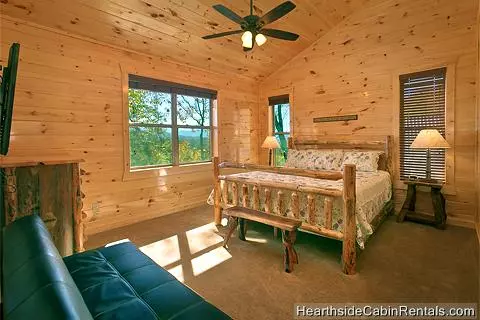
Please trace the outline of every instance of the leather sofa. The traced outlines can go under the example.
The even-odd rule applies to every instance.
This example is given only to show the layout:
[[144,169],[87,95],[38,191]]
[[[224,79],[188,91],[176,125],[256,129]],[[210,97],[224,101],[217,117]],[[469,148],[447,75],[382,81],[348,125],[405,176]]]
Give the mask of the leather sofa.
[[17,220],[3,229],[3,263],[2,278],[3,300],[3,316],[5,320],[30,319],[82,319],[170,319],[174,320],[195,319],[232,319],[227,315],[219,310],[156,264],[129,242],[88,251],[63,258],[59,254],[44,223],[37,215],[32,215]]

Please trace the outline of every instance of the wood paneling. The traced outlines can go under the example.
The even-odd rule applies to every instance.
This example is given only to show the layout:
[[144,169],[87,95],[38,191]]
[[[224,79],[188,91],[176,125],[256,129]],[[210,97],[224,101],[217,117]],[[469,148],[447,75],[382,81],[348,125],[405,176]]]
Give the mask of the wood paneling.
[[[260,140],[267,135],[267,96],[293,92],[292,107],[294,136],[313,136],[317,138],[338,135],[359,140],[394,134],[397,107],[395,103],[395,76],[413,70],[454,64],[455,70],[455,82],[446,85],[454,85],[455,135],[454,140],[455,158],[453,186],[446,196],[449,222],[472,226],[476,207],[475,176],[471,174],[475,169],[475,154],[476,150],[475,123],[476,67],[477,63],[476,46],[476,24],[477,0],[452,1],[448,0],[420,0],[414,1],[400,0],[381,2],[356,11],[260,84]],[[360,118],[356,121],[324,123],[313,123],[313,117],[358,114]],[[397,205],[403,202],[405,190],[397,189],[395,194]],[[260,147],[260,159],[268,159]],[[424,211],[431,211],[427,203]]]
[[8,224],[23,216],[32,215],[38,215],[45,223],[59,252],[63,256],[71,255],[72,253],[84,251],[84,229],[80,185],[79,164],[70,158],[67,162],[50,163],[42,160],[37,163],[25,162],[9,163],[5,166],[0,164],[5,180],[1,181],[3,185],[5,214],[4,220]]
[[[449,221],[471,225],[476,207],[475,167],[476,141],[475,129],[477,62],[475,43],[477,0],[423,0],[344,0],[340,1],[312,0],[297,2],[298,9],[271,26],[299,33],[302,39],[294,44],[269,39],[266,45],[245,56],[236,37],[205,41],[200,36],[213,32],[231,30],[236,26],[210,8],[217,0],[151,0],[147,1],[125,0],[93,1],[73,0],[67,5],[59,0],[3,0],[1,4],[1,63],[5,62],[9,45],[15,41],[22,42],[10,159],[31,159],[64,157],[66,151],[73,157],[87,160],[82,166],[83,189],[86,195],[84,209],[88,215],[87,233],[93,233],[191,207],[204,202],[211,188],[211,166],[204,166],[139,174],[136,179],[123,181],[122,93],[120,64],[139,74],[158,75],[158,78],[218,90],[219,153],[222,160],[248,162],[268,159],[259,147],[268,130],[266,99],[269,95],[289,94],[292,105],[292,131],[295,136],[339,136],[357,140],[374,139],[395,133],[395,75],[420,69],[449,65],[455,66],[454,184],[447,194]],[[358,113],[358,121],[313,124],[313,117]],[[222,1],[241,14],[247,15],[248,0]],[[255,12],[260,15],[281,2],[270,0],[256,1]],[[404,190],[396,189],[397,204],[403,202]],[[418,199],[428,212],[429,201]]]
[[88,217],[86,232],[90,234],[204,204],[212,186],[212,170],[210,164],[156,171],[155,175],[139,173],[137,177],[123,182],[122,92],[120,64],[127,66],[139,74],[146,74],[171,81],[218,90],[219,152],[221,159],[243,162],[256,161],[257,135],[258,85],[254,80],[241,76],[226,77],[220,74],[142,54],[137,54],[98,44],[10,17],[1,16],[1,50],[0,63],[5,64],[10,44],[16,41],[21,43],[20,60],[14,111],[11,142],[9,154],[2,162],[43,158],[54,160],[68,154],[72,157],[86,159],[81,165],[82,190],[86,195],[83,208]]
[[[298,7],[287,16],[272,24],[272,27],[298,33],[301,37],[295,42],[287,42],[269,38],[266,44],[246,55],[241,48],[240,34],[213,40],[204,40],[200,37],[208,34],[239,29],[237,25],[221,15],[211,7],[215,4],[222,3],[242,16],[249,15],[249,0],[228,1],[224,0],[107,0],[103,1],[81,0],[69,0],[67,5],[63,0],[2,0],[0,5],[3,14],[87,37],[112,45],[129,49],[135,52],[140,52],[223,73],[240,73],[260,79],[277,69],[341,21],[352,12],[366,5],[381,0],[308,0],[296,1]],[[278,0],[260,0],[255,2],[255,12],[259,17],[282,2]]]
[[[477,13],[477,36],[476,40],[477,58],[477,82],[476,91],[477,95],[476,104],[476,136],[477,141],[476,164],[476,174],[475,172],[476,180],[477,199],[476,218],[476,227],[477,235],[479,242],[479,251],[480,249],[480,186],[480,0],[478,0],[479,7]],[[480,274],[479,276],[479,285],[480,283]],[[479,303],[480,301],[480,293],[479,295]],[[479,261],[480,259],[480,253],[479,255]],[[480,285],[479,287],[479,293],[480,291]]]

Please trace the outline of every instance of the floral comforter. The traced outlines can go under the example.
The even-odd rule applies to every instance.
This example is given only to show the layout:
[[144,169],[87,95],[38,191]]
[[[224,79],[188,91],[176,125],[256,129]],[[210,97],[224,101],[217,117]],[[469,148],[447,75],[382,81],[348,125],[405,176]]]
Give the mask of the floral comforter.
[[[375,216],[380,213],[386,202],[391,199],[392,191],[389,173],[385,171],[379,171],[375,172],[357,172],[356,177],[356,210],[357,242],[362,249],[367,239],[373,232],[371,223]],[[249,178],[267,182],[275,181],[283,184],[283,185],[331,188],[343,190],[343,180],[336,181],[288,175],[257,171],[253,171],[231,175],[248,182]],[[334,198],[332,216],[332,229],[338,231],[342,231],[343,227],[343,206],[341,197]],[[324,222],[323,208],[324,204],[324,197],[317,194],[315,207],[317,208],[315,217],[316,225],[323,226]],[[307,194],[303,193],[299,193],[300,213],[300,219],[308,223],[308,216],[306,213]],[[291,191],[282,189],[284,196],[285,206],[287,209],[286,215],[293,217],[290,207]],[[275,214],[279,214],[276,199],[278,190],[271,188],[272,203],[271,213]],[[265,194],[261,187],[260,198],[260,210],[264,211],[265,205]],[[252,208],[252,190],[253,186],[249,185],[249,196],[250,202],[248,207]],[[213,205],[213,190],[207,201],[208,204]],[[232,204],[232,196],[231,189],[229,186],[228,202]],[[225,182],[221,180],[221,185],[222,191],[225,185]],[[221,207],[226,207],[222,199]],[[237,203],[242,203],[241,198],[239,198]],[[241,197],[241,191],[238,196]]]

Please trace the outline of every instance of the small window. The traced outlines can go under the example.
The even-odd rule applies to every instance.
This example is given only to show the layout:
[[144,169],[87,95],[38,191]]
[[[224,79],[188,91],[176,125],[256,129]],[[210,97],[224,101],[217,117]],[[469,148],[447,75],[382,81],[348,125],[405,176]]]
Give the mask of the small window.
[[272,107],[272,122],[273,134],[276,138],[279,143],[280,148],[274,150],[274,165],[280,167],[284,166],[288,156],[288,139],[290,135],[290,112],[289,95],[281,95],[283,96],[271,97],[269,99],[269,103]]
[[[426,150],[409,148],[417,134],[423,129],[437,129],[445,139],[446,125],[446,68],[438,69],[404,75],[400,75],[400,180],[406,180],[413,176],[420,178],[426,178],[426,161],[427,157]],[[431,149],[431,178],[441,181],[445,181],[446,174],[445,157],[445,149]]]
[[133,75],[129,75],[128,103],[129,107],[130,167],[134,169],[163,166],[207,162],[211,161],[212,104],[217,95],[215,91],[187,86]]

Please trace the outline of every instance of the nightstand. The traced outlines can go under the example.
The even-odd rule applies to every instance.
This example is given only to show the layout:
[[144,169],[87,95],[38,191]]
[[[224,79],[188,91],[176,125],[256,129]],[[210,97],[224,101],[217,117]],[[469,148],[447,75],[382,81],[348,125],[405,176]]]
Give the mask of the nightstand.
[[[397,218],[397,222],[402,222],[405,220],[409,220],[432,225],[439,229],[445,229],[446,221],[445,199],[441,191],[443,184],[435,182],[427,182],[420,180],[410,180],[403,182],[408,185],[407,196],[400,212]],[[431,192],[430,193],[434,210],[434,218],[429,215],[415,212],[417,186],[422,186],[430,188]]]

